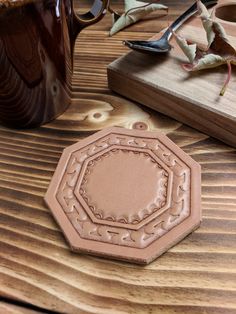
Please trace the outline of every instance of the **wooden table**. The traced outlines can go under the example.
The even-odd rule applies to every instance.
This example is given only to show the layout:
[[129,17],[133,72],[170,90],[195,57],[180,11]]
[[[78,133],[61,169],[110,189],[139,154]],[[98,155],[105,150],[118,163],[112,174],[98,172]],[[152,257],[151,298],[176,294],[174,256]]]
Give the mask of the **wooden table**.
[[[73,104],[66,113],[55,121],[38,129],[18,131],[0,127],[0,271],[0,313],[99,313],[103,314],[144,313],[190,313],[201,314],[236,313],[236,150],[222,143],[164,116],[111,93],[107,88],[106,67],[109,63],[126,51],[120,41],[126,38],[136,38],[145,39],[154,34],[148,30],[157,31],[168,24],[166,23],[193,1],[165,0],[170,8],[170,18],[149,19],[130,28],[111,38],[107,37],[110,24],[110,15],[101,22],[82,32],[76,46],[75,57],[74,95]],[[153,263],[145,267],[77,254],[71,253],[65,239],[44,203],[43,198],[64,147],[76,142],[94,132],[108,126],[117,125],[129,128],[137,121],[145,122],[151,130],[158,129],[165,133],[188,154],[202,165],[202,194],[203,222],[200,228]],[[121,0],[113,2],[115,7],[120,7]]]

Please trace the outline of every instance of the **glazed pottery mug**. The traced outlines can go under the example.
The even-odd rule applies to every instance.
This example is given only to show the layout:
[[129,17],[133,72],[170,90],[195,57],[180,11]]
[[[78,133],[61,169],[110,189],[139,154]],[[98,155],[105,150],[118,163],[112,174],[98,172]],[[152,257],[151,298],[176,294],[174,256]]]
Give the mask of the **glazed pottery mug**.
[[73,5],[73,0],[0,0],[0,123],[8,126],[19,127],[35,127],[54,119],[66,110],[71,101],[71,82],[73,67],[73,51],[76,38],[80,31],[87,26],[99,21],[105,14],[109,0],[95,0],[90,11],[84,14],[76,14]]

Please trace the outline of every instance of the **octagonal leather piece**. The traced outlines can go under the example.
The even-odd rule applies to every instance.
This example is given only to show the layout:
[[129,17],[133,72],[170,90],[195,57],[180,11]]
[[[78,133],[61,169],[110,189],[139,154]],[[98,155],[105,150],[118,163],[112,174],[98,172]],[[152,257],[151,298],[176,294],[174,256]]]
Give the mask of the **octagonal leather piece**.
[[164,135],[158,132],[154,132],[116,128],[110,128],[99,132],[65,149],[60,160],[45,197],[45,200],[66,237],[73,251],[81,252],[144,264],[148,263],[163,253],[199,226],[201,219],[200,199],[201,195],[201,176],[200,166]]

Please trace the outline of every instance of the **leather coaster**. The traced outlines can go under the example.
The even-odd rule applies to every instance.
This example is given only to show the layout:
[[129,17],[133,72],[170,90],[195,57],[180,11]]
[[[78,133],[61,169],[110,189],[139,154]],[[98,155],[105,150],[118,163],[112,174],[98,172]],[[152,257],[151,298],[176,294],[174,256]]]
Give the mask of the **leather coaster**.
[[90,254],[138,263],[147,264],[166,251],[199,226],[201,219],[200,201],[201,197],[201,173],[200,166],[164,135],[158,132],[154,132],[138,130],[130,130],[119,128],[109,128],[99,132],[65,149],[60,160],[45,197],[46,202],[64,233],[73,251],[84,252]]

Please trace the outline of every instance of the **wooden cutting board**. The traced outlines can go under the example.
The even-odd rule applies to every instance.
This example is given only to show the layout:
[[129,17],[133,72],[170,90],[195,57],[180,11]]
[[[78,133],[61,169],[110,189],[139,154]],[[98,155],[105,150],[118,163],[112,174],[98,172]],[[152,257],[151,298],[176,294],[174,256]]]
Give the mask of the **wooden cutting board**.
[[[218,96],[223,85],[227,75],[227,66],[224,65],[215,69],[208,70],[192,73],[188,73],[181,68],[181,63],[188,61],[173,39],[171,43],[174,47],[169,55],[162,55],[154,56],[146,55],[136,52],[130,52],[112,63],[108,67],[108,83],[110,88],[114,91],[120,94],[167,115],[204,132],[209,135],[217,138],[232,146],[236,147],[236,68],[234,67],[230,84],[224,96]],[[186,38],[201,45],[206,45],[206,35],[199,18],[195,17],[189,22],[183,26],[179,33]],[[236,23],[223,21],[221,20],[232,43],[236,48]],[[228,10],[228,14],[236,17],[236,1],[231,1]],[[220,14],[222,5],[229,5],[226,1],[221,1],[216,8]],[[161,37],[159,35],[154,38]]]

